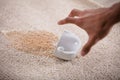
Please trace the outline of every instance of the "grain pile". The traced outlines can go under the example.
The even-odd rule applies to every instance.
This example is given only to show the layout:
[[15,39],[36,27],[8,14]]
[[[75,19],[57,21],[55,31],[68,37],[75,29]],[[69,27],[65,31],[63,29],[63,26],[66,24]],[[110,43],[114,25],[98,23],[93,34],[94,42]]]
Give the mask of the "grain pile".
[[12,32],[7,32],[6,35],[7,38],[11,41],[12,45],[12,47],[16,48],[15,49],[29,53],[41,55],[49,56],[53,55],[50,53],[54,53],[52,52],[54,51],[56,46],[55,45],[58,39],[58,37],[52,33],[51,32],[43,31],[26,31],[28,32],[22,31],[10,31]]

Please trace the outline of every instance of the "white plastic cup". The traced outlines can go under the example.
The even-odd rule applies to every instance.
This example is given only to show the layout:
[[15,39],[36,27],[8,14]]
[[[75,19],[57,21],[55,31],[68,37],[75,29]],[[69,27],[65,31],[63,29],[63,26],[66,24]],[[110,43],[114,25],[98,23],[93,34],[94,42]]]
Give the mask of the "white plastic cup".
[[54,54],[55,56],[61,59],[67,60],[71,60],[75,58],[77,56],[77,52],[79,51],[81,44],[79,37],[74,34],[73,33],[68,31],[64,31],[57,45],[57,47]]

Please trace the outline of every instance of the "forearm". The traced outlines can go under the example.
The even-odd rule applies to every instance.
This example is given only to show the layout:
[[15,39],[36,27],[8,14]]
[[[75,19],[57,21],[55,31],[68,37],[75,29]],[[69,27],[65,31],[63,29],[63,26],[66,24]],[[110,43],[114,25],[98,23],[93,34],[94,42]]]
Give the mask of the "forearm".
[[119,22],[120,20],[120,2],[113,5],[113,6],[109,8],[111,14],[110,15],[111,17],[110,21],[111,20],[115,23]]

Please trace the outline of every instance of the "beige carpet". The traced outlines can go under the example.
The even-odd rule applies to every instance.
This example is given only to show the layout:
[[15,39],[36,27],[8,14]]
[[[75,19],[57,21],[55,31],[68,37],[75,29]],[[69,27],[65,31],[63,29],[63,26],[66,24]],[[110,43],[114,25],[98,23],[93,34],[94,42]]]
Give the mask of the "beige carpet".
[[70,24],[62,26],[57,25],[57,21],[67,16],[70,11],[74,8],[81,9],[81,10],[86,9],[98,8],[100,6],[98,6],[92,2],[90,2],[86,0],[0,0],[0,53],[0,80],[120,80],[120,29],[120,25],[119,23],[115,25],[108,36],[93,47],[91,51],[87,56],[83,57],[79,56],[79,58],[76,58],[71,61],[67,61],[61,60],[55,57],[40,56],[26,53],[15,49],[9,46],[9,42],[6,38],[3,33],[3,31],[9,31],[13,30],[20,31],[24,31],[35,30],[33,31],[46,30],[55,33],[58,37],[61,35],[64,30],[69,30],[73,32],[79,36],[81,40],[82,44],[82,46],[84,45],[88,38],[86,32],[79,28],[74,25]]
[[118,2],[120,2],[120,0],[88,0],[102,7],[109,7]]

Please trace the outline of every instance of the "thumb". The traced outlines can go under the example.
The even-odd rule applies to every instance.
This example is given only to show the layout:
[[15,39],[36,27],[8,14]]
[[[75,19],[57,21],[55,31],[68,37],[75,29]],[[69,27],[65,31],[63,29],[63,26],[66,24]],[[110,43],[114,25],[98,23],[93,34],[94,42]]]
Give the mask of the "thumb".
[[81,53],[82,56],[85,56],[90,50],[92,46],[96,43],[97,39],[95,36],[94,37],[90,37],[88,41],[83,47]]
[[68,17],[64,19],[59,21],[58,24],[61,25],[69,23],[77,24],[76,23],[78,19],[73,17]]

